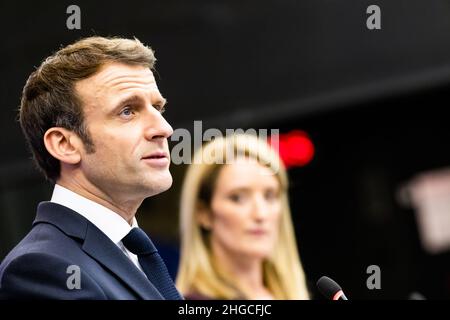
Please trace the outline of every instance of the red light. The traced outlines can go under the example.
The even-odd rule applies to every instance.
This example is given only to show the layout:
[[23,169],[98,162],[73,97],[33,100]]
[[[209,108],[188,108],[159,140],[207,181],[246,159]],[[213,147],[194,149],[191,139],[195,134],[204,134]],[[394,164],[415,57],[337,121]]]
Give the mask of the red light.
[[270,144],[276,149],[278,149],[280,157],[287,168],[298,166],[304,166],[308,164],[313,158],[315,149],[313,144],[306,132],[299,130],[293,130],[287,133],[281,134],[278,137],[278,146],[275,145],[277,141],[276,136],[272,136],[269,140]]

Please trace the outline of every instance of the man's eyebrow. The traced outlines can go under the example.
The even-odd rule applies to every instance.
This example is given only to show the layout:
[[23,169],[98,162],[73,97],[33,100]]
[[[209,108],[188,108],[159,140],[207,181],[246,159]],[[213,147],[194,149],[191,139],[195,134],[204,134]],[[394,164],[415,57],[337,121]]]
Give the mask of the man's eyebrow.
[[[112,110],[111,112],[113,113],[117,111],[122,107],[128,104],[139,103],[143,101],[143,98],[137,95],[134,95],[127,97],[119,101],[116,105]],[[163,107],[168,103],[167,99],[163,98],[162,97],[161,101],[154,105],[157,105],[161,107]]]
[[141,102],[142,100],[139,96],[135,95],[134,95],[127,97],[119,101],[112,110],[112,112],[114,112],[118,109],[127,104],[138,103],[136,102]]
[[162,99],[160,101],[153,105],[156,108],[161,112],[165,112],[164,111],[167,106],[168,102],[168,100],[163,97],[161,97]]

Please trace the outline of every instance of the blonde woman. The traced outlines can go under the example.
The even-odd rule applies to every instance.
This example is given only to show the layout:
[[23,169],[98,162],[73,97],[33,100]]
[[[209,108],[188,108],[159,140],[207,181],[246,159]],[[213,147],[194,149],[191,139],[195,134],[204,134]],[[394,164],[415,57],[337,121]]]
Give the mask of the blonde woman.
[[178,288],[187,299],[308,299],[309,295],[297,248],[291,219],[287,193],[288,185],[287,173],[277,153],[263,140],[251,135],[239,134],[222,138],[217,138],[200,148],[194,156],[184,181],[180,206],[181,248],[180,263],[176,283]]

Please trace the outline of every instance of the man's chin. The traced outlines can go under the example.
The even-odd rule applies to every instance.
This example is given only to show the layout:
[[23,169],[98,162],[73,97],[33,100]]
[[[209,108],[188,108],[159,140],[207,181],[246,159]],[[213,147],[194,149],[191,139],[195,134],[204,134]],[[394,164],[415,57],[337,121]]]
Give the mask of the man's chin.
[[159,194],[168,190],[172,185],[173,181],[172,177],[169,172],[166,176],[160,177],[156,181],[154,180],[150,182],[149,189],[152,191],[150,196],[153,196]]
[[167,181],[165,185],[161,190],[160,193],[168,190],[172,186],[173,182],[172,176],[170,175],[168,176],[170,177]]

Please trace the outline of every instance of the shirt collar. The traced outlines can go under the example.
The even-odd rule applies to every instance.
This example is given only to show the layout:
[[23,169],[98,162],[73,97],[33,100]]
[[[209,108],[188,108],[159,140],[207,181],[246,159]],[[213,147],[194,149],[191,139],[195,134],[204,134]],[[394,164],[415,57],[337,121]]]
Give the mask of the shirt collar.
[[129,225],[127,221],[118,214],[111,210],[68,189],[57,184],[55,184],[51,200],[49,201],[62,205],[75,211],[91,222],[116,244],[119,244],[123,238],[128,234],[133,227],[138,227],[137,221],[135,217],[133,217],[132,226]]

